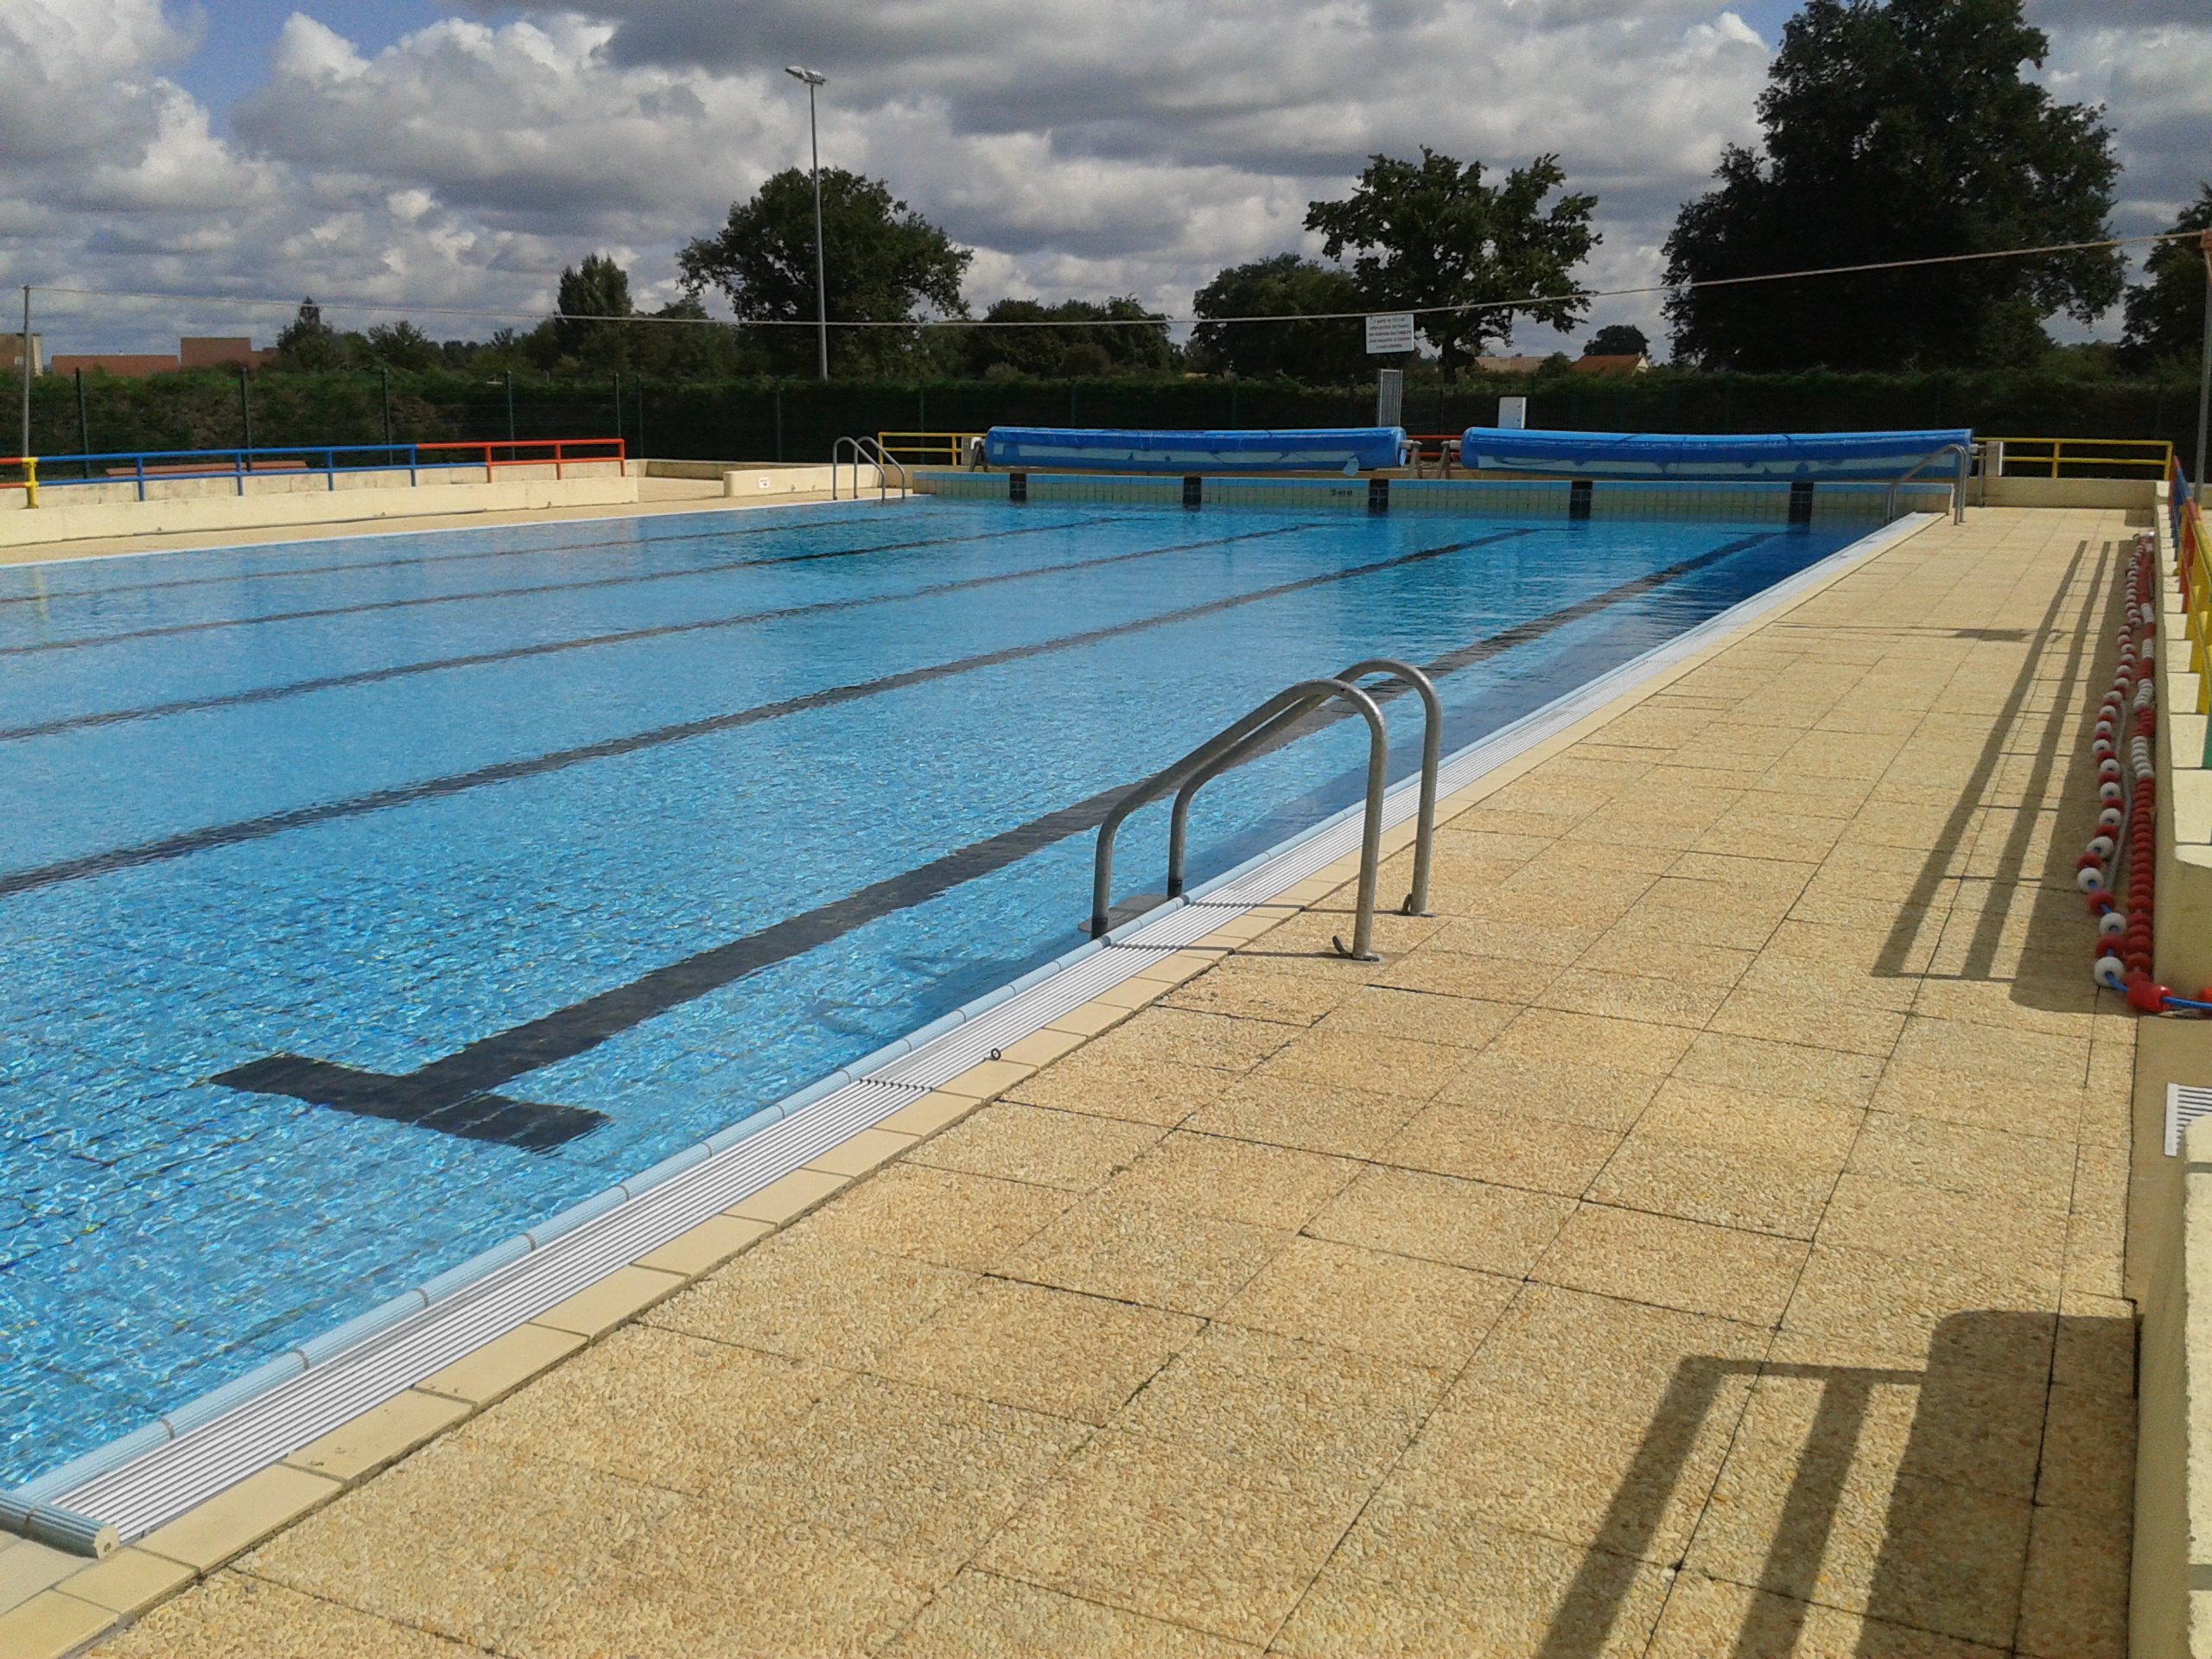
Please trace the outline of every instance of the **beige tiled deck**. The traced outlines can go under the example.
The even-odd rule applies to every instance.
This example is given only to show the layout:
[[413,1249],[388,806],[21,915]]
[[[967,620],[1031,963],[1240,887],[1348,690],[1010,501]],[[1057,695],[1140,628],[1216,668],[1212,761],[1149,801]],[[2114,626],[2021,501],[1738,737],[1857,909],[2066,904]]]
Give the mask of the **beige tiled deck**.
[[2133,1414],[2132,1310],[2119,1298],[2132,1018],[2093,996],[2069,851],[2082,837],[2082,714],[2099,692],[2123,525],[2117,515],[1987,511],[1904,543],[1452,818],[1439,835],[1437,915],[1382,923],[1380,966],[1317,956],[1341,917],[1300,915],[144,1618],[103,1650],[120,1656],[303,1653],[1080,1655],[1787,1655],[2114,1659],[2122,1653]]

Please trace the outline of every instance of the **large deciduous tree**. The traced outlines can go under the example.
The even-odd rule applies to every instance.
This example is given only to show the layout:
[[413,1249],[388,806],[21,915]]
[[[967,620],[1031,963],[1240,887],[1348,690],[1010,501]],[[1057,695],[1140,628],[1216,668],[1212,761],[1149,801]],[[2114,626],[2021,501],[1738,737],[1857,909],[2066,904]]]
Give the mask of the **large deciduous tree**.
[[[840,168],[826,168],[821,175],[824,260],[832,363],[844,372],[874,371],[901,365],[917,352],[914,332],[903,329],[839,329],[839,322],[911,323],[924,315],[966,315],[960,284],[972,254],[893,195],[886,184]],[[734,205],[720,233],[690,242],[677,256],[683,284],[694,296],[709,287],[721,289],[741,320],[799,324],[817,319],[814,196],[810,173],[794,168],[771,176],[751,200]],[[805,372],[815,362],[815,335],[803,327],[780,327],[760,331],[769,361],[784,372]]]
[[[1225,268],[1195,294],[1194,312],[1200,320],[1191,339],[1194,361],[1248,378],[1283,377],[1314,384],[1334,384],[1364,376],[1369,372],[1361,324],[1353,315],[1366,308],[1357,281],[1350,272],[1289,253]],[[1217,320],[1241,317],[1291,318],[1306,316],[1327,318],[1318,321],[1229,322]]]
[[635,315],[628,273],[615,259],[595,252],[586,256],[579,267],[563,267],[557,286],[554,339],[561,353],[569,357],[606,357],[619,364],[625,355],[621,346],[628,330],[582,320],[588,318],[625,319]]
[[1563,329],[1581,319],[1588,302],[1572,293],[1573,270],[1599,238],[1589,226],[1596,197],[1571,192],[1545,204],[1566,182],[1556,156],[1540,156],[1494,186],[1484,184],[1481,162],[1465,164],[1423,147],[1419,162],[1375,155],[1346,200],[1310,203],[1305,226],[1325,237],[1324,251],[1332,260],[1353,250],[1353,274],[1369,305],[1385,311],[1456,307],[1483,308],[1429,310],[1417,320],[1420,329],[1439,350],[1442,369],[1448,378],[1491,343],[1510,341],[1516,315]]
[[1713,191],[1683,206],[1666,245],[1675,354],[1704,365],[1757,371],[1992,365],[2033,362],[2049,348],[2043,321],[2060,310],[2088,321],[2120,297],[2122,264],[2109,249],[1701,289],[1687,285],[1794,270],[1939,257],[2104,238],[2118,166],[2099,109],[2058,102],[2020,71],[2045,61],[2047,37],[2022,21],[2021,0],[1810,0],[1787,24],[1758,106],[1764,153],[1732,146],[1724,153]]
[[[2200,355],[2206,316],[2208,271],[2196,236],[2158,243],[2145,262],[2144,281],[2128,289],[2121,354],[2125,365],[2139,370],[2157,368],[2176,361],[2193,364]],[[2212,181],[2206,181],[2196,200],[2184,207],[2171,229],[2180,233],[2212,231]]]

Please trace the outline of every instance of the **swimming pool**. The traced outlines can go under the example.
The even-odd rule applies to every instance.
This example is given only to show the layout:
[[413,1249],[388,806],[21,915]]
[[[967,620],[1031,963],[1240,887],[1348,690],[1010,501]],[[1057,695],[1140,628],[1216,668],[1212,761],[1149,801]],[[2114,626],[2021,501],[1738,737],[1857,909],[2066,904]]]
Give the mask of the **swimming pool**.
[[[1713,525],[943,503],[647,518],[67,563],[0,571],[0,939],[10,969],[0,991],[0,1485],[18,1481],[124,1432],[1079,943],[1096,804],[1292,680],[1380,652],[1434,666],[1456,747],[1837,550],[1849,533]],[[1226,868],[1357,797],[1364,734],[1341,721],[1217,782],[1193,817],[1193,876]],[[1123,833],[1123,892],[1157,885],[1166,823],[1154,808]],[[1395,714],[1394,776],[1411,768],[1421,730]]]

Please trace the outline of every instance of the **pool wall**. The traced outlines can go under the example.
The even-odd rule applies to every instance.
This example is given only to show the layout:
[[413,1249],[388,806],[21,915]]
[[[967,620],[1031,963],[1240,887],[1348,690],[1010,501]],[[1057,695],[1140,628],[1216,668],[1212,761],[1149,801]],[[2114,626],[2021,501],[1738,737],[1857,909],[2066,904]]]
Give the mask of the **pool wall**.
[[1782,524],[1807,522],[1817,528],[1874,526],[1895,515],[1949,511],[1953,487],[1948,481],[1914,481],[1897,488],[1893,509],[1889,485],[1824,481],[1793,494],[1789,482],[1545,480],[1178,477],[921,469],[913,479],[914,489],[952,500],[1050,504],[1135,504],[1378,512],[1560,520],[1649,520]]
[[[1307,882],[1357,849],[1359,807],[1356,804],[1099,940],[1090,942],[758,1111],[236,1380],[16,1490],[0,1518],[46,1505],[112,1527],[126,1540],[139,1537],[618,1273],[851,1139],[963,1078],[995,1094],[1025,1068],[1009,1051],[1087,1003],[1198,942],[1234,938],[1241,918]],[[1463,790],[1658,677],[1682,666],[1748,622],[1799,599],[1931,522],[1920,515],[1887,525],[1449,756],[1442,770],[1441,792]],[[1407,843],[1419,785],[1409,778],[1389,793],[1390,851]],[[677,1289],[685,1280],[664,1273],[652,1275]]]

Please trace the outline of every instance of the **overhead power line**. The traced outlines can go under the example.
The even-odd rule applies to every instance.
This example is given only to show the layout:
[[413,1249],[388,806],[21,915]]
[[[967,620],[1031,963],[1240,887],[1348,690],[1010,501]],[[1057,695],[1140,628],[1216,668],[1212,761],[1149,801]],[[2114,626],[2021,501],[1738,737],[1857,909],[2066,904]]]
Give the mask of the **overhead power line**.
[[[1604,289],[1572,289],[1519,298],[1399,308],[1419,316],[1520,309],[1560,302],[1637,296],[2120,248],[2196,238],[2195,231],[2173,232],[1842,265]],[[892,321],[831,320],[830,327],[846,329],[1077,328],[1153,324],[1173,326],[1257,324],[1360,320],[1372,310],[1211,317],[1152,315],[1125,318],[1001,320],[945,317]],[[512,322],[527,316],[580,322],[749,327],[818,327],[815,318],[737,319],[524,312],[380,301],[341,299],[313,301],[316,309],[461,318]],[[30,292],[91,297],[294,309],[302,302],[292,297],[99,288],[66,284],[30,284]]]

